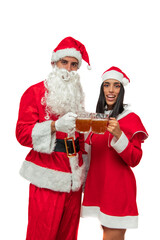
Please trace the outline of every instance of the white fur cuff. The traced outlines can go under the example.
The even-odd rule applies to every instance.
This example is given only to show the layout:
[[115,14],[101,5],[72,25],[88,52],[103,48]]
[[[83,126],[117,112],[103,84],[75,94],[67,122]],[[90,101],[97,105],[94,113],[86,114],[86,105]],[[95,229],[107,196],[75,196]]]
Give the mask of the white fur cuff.
[[129,142],[129,141],[125,134],[124,135],[123,131],[119,139],[117,140],[114,136],[111,142],[111,146],[118,152],[116,153],[121,153],[127,146]]
[[49,120],[51,121],[40,122],[42,123],[36,123],[32,131],[32,141],[34,150],[38,152],[47,153],[49,154],[54,150],[56,138],[56,133],[52,134],[51,133],[51,122],[53,121]]

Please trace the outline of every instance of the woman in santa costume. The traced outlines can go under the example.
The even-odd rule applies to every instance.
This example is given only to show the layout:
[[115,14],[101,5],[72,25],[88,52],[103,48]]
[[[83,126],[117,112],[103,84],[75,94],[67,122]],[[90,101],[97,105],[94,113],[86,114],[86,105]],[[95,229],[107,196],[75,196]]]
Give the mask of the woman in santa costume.
[[87,143],[91,145],[91,161],[86,183],[82,208],[82,217],[94,216],[99,219],[103,229],[103,240],[123,240],[127,228],[136,228],[138,224],[138,213],[136,201],[136,184],[135,177],[131,168],[137,166],[141,160],[142,154],[141,144],[148,136],[139,116],[132,112],[123,104],[124,92],[124,86],[130,81],[126,74],[116,67],[112,67],[104,72],[102,76],[103,83],[102,84],[96,110],[97,113],[108,113],[110,117],[106,131],[103,135],[101,134],[90,133],[86,141]]
[[[45,80],[32,86],[26,90],[21,99],[16,130],[16,137],[20,144],[31,149],[21,167],[20,174],[30,182],[29,205],[28,224],[26,240],[76,240],[79,222],[81,201],[82,186],[84,182],[86,168],[85,159],[86,153],[84,149],[84,136],[75,131],[75,124],[76,114],[84,110],[84,95],[81,84],[79,75],[77,71],[81,64],[83,58],[89,65],[89,58],[84,45],[72,37],[67,37],[60,42],[58,46],[53,50],[51,64],[52,62],[53,70]],[[72,132],[72,139],[67,139],[69,132]]]

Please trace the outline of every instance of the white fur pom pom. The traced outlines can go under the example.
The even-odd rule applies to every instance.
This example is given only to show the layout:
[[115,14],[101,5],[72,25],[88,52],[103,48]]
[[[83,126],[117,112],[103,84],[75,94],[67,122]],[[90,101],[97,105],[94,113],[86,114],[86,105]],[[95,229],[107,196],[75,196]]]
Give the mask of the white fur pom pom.
[[123,86],[126,86],[129,82],[127,78],[123,78],[122,81]]
[[91,70],[92,69],[90,65],[88,65],[87,68],[89,70]]

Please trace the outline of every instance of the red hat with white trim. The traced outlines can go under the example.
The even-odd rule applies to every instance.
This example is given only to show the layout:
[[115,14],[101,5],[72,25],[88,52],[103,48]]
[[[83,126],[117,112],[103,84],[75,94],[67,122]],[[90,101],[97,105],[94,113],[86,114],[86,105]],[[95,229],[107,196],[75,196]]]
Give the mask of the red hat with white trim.
[[104,81],[108,79],[115,79],[119,81],[124,85],[122,86],[126,86],[130,81],[130,80],[124,72],[122,72],[122,70],[116,67],[112,66],[112,67],[105,71],[102,75],[102,80]]
[[81,65],[82,61],[82,59],[88,63],[88,67],[89,71],[91,69],[89,59],[89,57],[85,47],[82,43],[71,37],[67,37],[63,39],[53,51],[51,61],[51,63],[54,63],[60,60],[61,58],[66,57],[75,57],[78,61],[78,69]]

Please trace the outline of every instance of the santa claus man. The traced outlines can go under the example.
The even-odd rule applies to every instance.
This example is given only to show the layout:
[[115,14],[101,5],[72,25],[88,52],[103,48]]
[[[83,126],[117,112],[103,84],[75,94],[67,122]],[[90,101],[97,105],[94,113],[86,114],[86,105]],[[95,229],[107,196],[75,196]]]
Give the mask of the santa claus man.
[[[29,212],[27,234],[26,240],[76,240],[79,222],[81,199],[82,186],[84,182],[86,167],[85,159],[86,153],[84,149],[84,136],[75,131],[75,120],[78,113],[84,111],[84,95],[80,81],[79,75],[77,72],[81,65],[82,59],[86,61],[90,68],[89,58],[86,50],[83,44],[71,37],[67,37],[60,42],[53,52],[51,61],[53,69],[45,81],[39,83],[32,86],[26,90],[21,99],[17,124],[16,129],[16,135],[18,142],[24,146],[32,148],[22,165],[20,172],[21,175],[30,182],[29,203]],[[71,141],[66,139],[68,134],[73,137]]]

